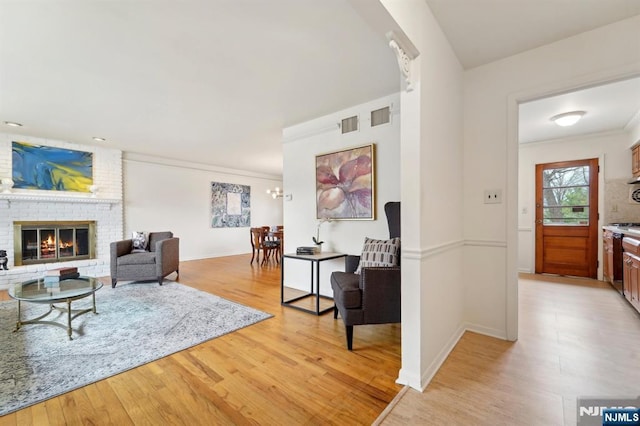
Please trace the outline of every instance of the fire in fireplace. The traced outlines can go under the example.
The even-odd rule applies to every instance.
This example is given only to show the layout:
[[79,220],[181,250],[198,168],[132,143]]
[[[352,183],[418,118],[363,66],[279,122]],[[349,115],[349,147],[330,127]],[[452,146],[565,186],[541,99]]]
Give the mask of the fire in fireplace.
[[95,221],[54,222],[49,221],[45,222],[14,222],[15,266],[42,263],[57,262],[84,259],[91,259],[95,257],[94,251],[95,243]]

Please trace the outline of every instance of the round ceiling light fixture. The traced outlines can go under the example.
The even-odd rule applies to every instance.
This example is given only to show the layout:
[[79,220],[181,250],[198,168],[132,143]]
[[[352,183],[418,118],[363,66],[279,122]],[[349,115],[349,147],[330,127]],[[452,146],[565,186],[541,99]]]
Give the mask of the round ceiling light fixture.
[[586,113],[585,111],[572,111],[556,115],[550,118],[551,121],[560,126],[564,127],[571,126],[577,123]]
[[106,140],[105,138],[99,137],[93,137],[92,139],[97,142],[105,142]]

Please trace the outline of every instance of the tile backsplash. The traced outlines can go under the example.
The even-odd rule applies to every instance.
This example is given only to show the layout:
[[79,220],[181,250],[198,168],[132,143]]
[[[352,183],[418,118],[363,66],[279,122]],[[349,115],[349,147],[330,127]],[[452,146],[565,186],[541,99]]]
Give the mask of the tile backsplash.
[[604,213],[604,217],[602,223],[606,224],[614,222],[640,222],[640,203],[629,201],[630,190],[636,189],[640,189],[640,184],[631,185],[627,183],[627,179],[605,181],[604,200],[604,209],[599,210]]

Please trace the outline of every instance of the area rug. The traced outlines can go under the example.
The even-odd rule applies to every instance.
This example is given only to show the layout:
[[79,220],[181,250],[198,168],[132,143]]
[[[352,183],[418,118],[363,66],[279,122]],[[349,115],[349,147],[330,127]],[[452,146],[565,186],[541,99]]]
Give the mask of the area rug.
[[[171,281],[166,281],[163,286],[147,283],[119,283],[115,290],[106,285],[96,293],[97,316],[90,312],[72,320],[73,340],[68,339],[66,329],[45,325],[25,325],[16,333],[17,301],[0,302],[0,415],[4,415],[166,356],[266,319],[271,315]],[[49,309],[46,305],[23,303],[23,319],[36,317]],[[71,303],[73,309],[91,306],[91,297]],[[65,314],[59,314],[57,321],[66,322]]]

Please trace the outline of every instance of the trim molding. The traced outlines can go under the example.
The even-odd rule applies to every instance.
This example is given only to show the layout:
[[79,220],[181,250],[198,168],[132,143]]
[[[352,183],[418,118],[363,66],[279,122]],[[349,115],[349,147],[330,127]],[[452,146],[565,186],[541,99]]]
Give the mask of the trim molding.
[[151,156],[133,153],[125,153],[123,157],[123,162],[132,163],[142,163],[160,165],[185,169],[204,171],[214,172],[233,175],[271,180],[278,182],[282,182],[282,176],[271,175],[236,169],[226,168],[200,163],[196,163],[159,157],[155,157]]
[[421,260],[464,246],[464,240],[457,240],[430,247],[424,249],[408,248],[402,248],[401,255],[403,259]]
[[457,240],[435,246],[430,247],[424,250],[425,254],[425,258],[431,257],[448,251],[463,247],[464,243],[464,240]]
[[507,243],[506,241],[494,240],[465,240],[465,246],[482,247],[506,248],[507,247]]
[[466,331],[465,325],[463,322],[454,333],[429,366],[424,372],[421,377],[420,391],[423,392],[441,367]]
[[0,194],[0,200],[7,200],[9,205],[13,202],[31,202],[29,201],[44,202],[71,203],[112,204],[117,204],[122,202],[122,200],[118,199],[95,198],[90,195],[84,196],[62,196],[19,193],[12,193],[8,194]]
[[507,244],[506,241],[491,240],[455,240],[423,249],[411,248],[402,248],[402,259],[417,260],[422,260],[465,246],[476,247],[507,248]]
[[325,123],[320,124],[317,126],[309,126],[310,128],[302,130],[296,132],[293,130],[296,126],[287,129],[287,133],[283,131],[283,138],[282,143],[285,144],[295,142],[301,139],[307,138],[312,136],[319,135],[331,132],[338,132],[339,128],[337,124],[336,125],[336,120],[332,118]]
[[[473,332],[491,337],[497,338],[503,340],[509,341],[505,331],[477,325],[467,322],[463,322],[452,335],[447,343],[443,347],[433,361],[421,375],[421,379],[419,384],[413,383],[409,380],[403,381],[399,379],[395,382],[403,385],[411,387],[421,392],[425,391],[435,375],[439,370],[455,347],[466,332]],[[394,398],[395,404],[398,402]]]
[[478,325],[471,323],[465,323],[465,331],[473,332],[484,335],[504,340],[509,340],[507,336],[505,331]]

